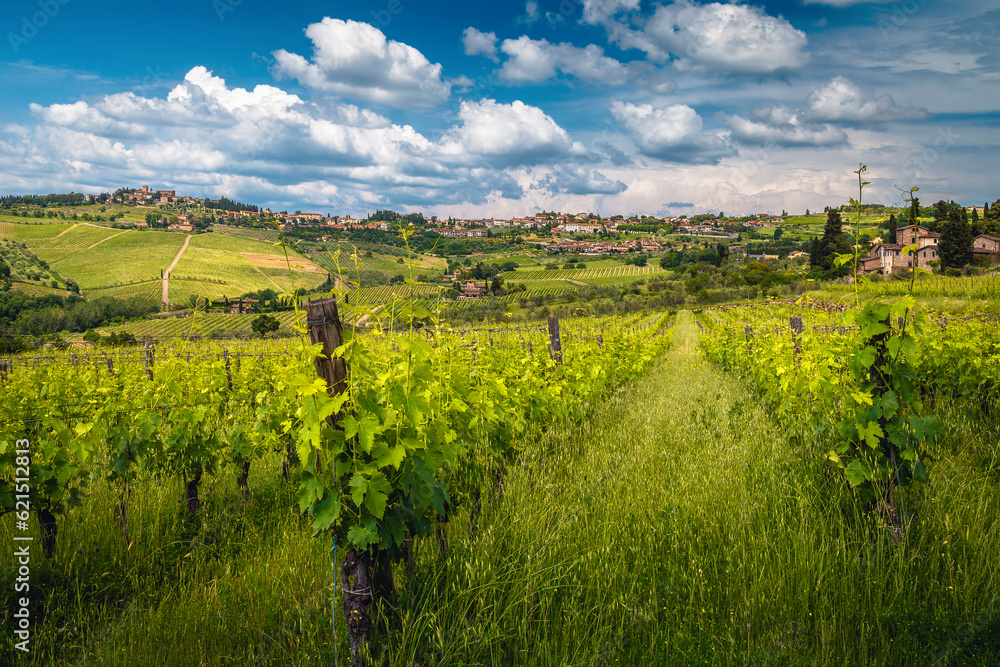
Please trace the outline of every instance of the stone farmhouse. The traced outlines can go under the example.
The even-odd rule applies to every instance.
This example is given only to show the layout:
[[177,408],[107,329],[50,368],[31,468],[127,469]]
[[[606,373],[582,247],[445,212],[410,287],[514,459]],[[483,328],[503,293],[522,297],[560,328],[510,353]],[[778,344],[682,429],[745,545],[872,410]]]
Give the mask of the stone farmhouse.
[[473,279],[470,279],[464,284],[458,297],[459,300],[470,300],[479,298],[484,293],[486,289],[485,285],[481,285]]
[[[941,235],[919,226],[909,225],[897,229],[897,243],[879,243],[872,246],[869,257],[861,259],[858,268],[861,273],[878,273],[890,276],[895,270],[913,267],[915,261],[917,267],[930,270],[930,261],[937,261],[939,257],[938,245]],[[915,246],[911,254],[903,254],[902,249],[910,245]]]
[[[899,269],[913,268],[915,262],[917,267],[929,270],[931,261],[939,261],[939,244],[941,235],[919,226],[908,225],[897,229],[897,244],[881,243],[873,245],[869,256],[860,260],[859,271],[863,273],[879,273],[885,275],[890,275]],[[973,240],[973,254],[987,256],[992,264],[1000,263],[1000,238],[987,235],[980,235]],[[902,249],[908,246],[914,246],[914,250],[909,254],[903,254]]]
[[989,257],[991,263],[1000,263],[1000,237],[985,235],[976,236],[973,243],[973,253],[976,255],[985,255]]

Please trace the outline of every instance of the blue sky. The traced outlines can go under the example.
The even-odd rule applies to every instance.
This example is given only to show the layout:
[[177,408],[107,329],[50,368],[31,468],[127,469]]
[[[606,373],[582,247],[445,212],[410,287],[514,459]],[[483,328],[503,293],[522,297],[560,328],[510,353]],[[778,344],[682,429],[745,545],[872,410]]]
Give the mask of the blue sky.
[[943,198],[977,205],[1000,198],[995,176],[1000,144],[1000,8],[986,0],[802,0],[764,3],[650,2],[643,0],[538,0],[484,3],[389,0],[269,3],[262,0],[200,0],[142,5],[109,0],[8,0],[0,10],[0,192],[100,191],[143,184],[199,196],[225,196],[282,209],[360,215],[384,207],[442,215],[525,215],[540,209],[632,214],[795,212],[843,203],[854,193],[851,170],[864,161],[871,181],[865,200],[898,203],[898,189],[918,186],[924,203]]

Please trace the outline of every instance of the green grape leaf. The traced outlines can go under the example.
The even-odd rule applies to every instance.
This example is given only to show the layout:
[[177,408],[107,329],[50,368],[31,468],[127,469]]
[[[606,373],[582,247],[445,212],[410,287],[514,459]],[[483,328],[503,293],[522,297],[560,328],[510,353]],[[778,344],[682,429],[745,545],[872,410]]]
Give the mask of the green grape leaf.
[[356,525],[349,528],[348,533],[348,541],[357,548],[365,551],[370,545],[379,541],[377,529],[377,522],[369,516],[369,521],[365,521],[362,525]]
[[314,532],[318,532],[329,529],[330,527],[339,517],[341,509],[341,504],[336,494],[329,490],[326,490],[321,501],[312,507],[314,520],[312,525]]

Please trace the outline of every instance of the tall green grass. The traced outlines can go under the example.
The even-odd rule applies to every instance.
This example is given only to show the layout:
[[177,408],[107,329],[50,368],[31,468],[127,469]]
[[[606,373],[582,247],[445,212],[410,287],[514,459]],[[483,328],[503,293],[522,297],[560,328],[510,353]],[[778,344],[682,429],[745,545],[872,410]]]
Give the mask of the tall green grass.
[[[673,349],[645,378],[613,395],[582,424],[559,424],[523,445],[523,455],[496,486],[490,479],[475,532],[463,512],[448,524],[449,551],[442,557],[435,539],[418,542],[413,580],[397,568],[397,605],[371,643],[372,665],[993,665],[1000,656],[1000,526],[998,430],[955,407],[941,408],[947,435],[930,466],[932,484],[906,496],[907,543],[897,549],[822,463],[807,457],[809,434],[779,432],[754,393],[700,358],[691,316],[682,312]],[[246,508],[234,493],[232,469],[202,482],[208,511],[194,524],[182,519],[180,481],[151,482],[135,490],[131,523],[137,540],[128,548],[112,520],[115,494],[98,483],[85,512],[72,513],[61,525],[59,552],[51,562],[33,562],[33,593],[43,600],[33,664],[126,665],[330,665],[334,657],[329,601],[334,572],[330,545],[310,537],[306,522],[296,516],[293,487],[280,482],[277,457],[251,470],[252,503]],[[336,640],[341,664],[347,664],[347,635],[339,615]],[[0,582],[9,591],[12,568],[4,567]],[[9,541],[11,530],[5,521],[0,538]]]

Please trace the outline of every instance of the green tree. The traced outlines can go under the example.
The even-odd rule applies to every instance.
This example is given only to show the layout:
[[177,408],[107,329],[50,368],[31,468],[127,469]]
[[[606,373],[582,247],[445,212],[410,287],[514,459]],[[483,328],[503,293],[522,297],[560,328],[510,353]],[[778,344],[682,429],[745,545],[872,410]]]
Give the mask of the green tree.
[[948,217],[949,209],[949,204],[943,200],[939,200],[933,204],[934,220],[937,222],[945,221]]
[[886,243],[894,244],[897,243],[897,234],[898,224],[894,214],[891,214],[889,220],[887,237],[886,238]]
[[913,197],[910,202],[909,215],[908,219],[910,225],[917,225],[920,214],[919,198]]
[[949,211],[947,219],[940,224],[941,236],[939,243],[939,250],[941,263],[944,268],[960,269],[972,262],[973,256],[972,248],[973,238],[969,224],[963,220],[956,208]]
[[833,262],[835,254],[843,254],[850,251],[850,245],[843,233],[840,212],[834,208],[827,212],[827,220],[822,237],[819,244],[819,257],[815,265],[821,266],[829,271],[833,266]]
[[985,222],[983,226],[983,233],[995,236],[1000,236],[1000,200],[998,200],[991,206],[988,205],[984,206],[984,216]]
[[716,253],[717,257],[716,266],[720,266],[729,255],[728,247],[721,243],[716,244]]
[[970,220],[970,229],[973,236],[974,237],[981,235],[983,232],[983,226],[980,221],[978,210],[974,208],[971,215]]
[[265,336],[270,333],[277,331],[280,325],[279,321],[271,315],[260,315],[251,321],[251,329],[257,334],[261,336]]

